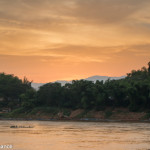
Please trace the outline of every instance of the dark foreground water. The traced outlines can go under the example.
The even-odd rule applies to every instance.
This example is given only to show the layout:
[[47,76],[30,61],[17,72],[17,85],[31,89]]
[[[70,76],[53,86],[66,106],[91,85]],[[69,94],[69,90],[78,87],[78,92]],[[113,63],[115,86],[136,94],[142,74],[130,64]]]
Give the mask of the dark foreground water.
[[[105,123],[100,122],[94,123],[96,122],[62,122],[40,121],[0,121],[0,145],[12,145],[14,150],[150,150],[150,123],[109,123],[105,122]],[[11,125],[26,126],[32,125],[35,128],[10,128]]]

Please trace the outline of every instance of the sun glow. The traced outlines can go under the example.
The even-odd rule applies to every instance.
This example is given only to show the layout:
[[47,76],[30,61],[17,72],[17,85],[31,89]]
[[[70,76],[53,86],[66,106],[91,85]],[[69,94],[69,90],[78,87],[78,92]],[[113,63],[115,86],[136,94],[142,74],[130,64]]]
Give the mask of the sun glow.
[[84,0],[80,1],[76,0],[58,0],[54,1],[50,0],[32,0],[28,1],[21,0],[19,1],[15,0],[12,2],[8,0],[2,0],[0,3],[0,70],[3,72],[14,74],[20,77],[25,76],[36,82],[47,82],[57,80],[66,80],[78,79],[94,75],[98,75],[119,76],[124,75],[132,69],[137,68],[149,61],[150,53],[149,48],[150,50],[150,1],[146,0],[133,1],[125,0],[127,1],[109,0]]

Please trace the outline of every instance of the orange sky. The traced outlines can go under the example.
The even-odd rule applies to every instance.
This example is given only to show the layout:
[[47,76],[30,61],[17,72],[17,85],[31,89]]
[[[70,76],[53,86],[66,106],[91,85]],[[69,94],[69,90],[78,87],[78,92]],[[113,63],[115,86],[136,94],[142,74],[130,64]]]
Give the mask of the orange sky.
[[29,80],[33,80],[35,82],[48,82],[58,80],[67,80],[85,78],[94,75],[118,76],[125,75],[133,69],[138,69],[146,65],[150,58],[150,0],[54,0],[0,0],[0,72],[14,74],[20,77],[26,76]]

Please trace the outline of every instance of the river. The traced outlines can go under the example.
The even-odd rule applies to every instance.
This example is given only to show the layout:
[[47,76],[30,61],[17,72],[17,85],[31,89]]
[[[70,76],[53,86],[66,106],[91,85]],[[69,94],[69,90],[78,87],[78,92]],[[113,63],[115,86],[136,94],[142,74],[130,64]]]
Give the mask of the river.
[[[10,145],[14,148],[9,147],[13,150],[150,150],[150,123],[130,123],[98,122],[68,122],[46,121],[0,121],[0,146],[6,146]],[[32,128],[9,128],[13,125],[22,126],[35,126]]]

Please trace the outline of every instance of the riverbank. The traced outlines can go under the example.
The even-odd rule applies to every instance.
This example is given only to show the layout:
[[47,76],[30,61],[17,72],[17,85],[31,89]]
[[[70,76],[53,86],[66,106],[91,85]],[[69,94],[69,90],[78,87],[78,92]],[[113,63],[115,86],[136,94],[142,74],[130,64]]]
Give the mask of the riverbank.
[[150,122],[150,114],[146,112],[131,112],[127,109],[123,108],[115,108],[117,109],[108,108],[102,111],[88,110],[79,109],[73,110],[66,109],[62,110],[52,111],[51,110],[47,111],[42,108],[35,109],[37,110],[33,110],[29,112],[20,112],[16,111],[8,113],[1,114],[0,116],[0,120],[32,120],[51,121],[85,121],[110,122]]
[[150,123],[150,120],[116,120],[104,119],[104,120],[92,118],[93,119],[89,118],[73,119],[69,120],[65,119],[43,119],[41,118],[37,119],[27,118],[29,119],[21,118],[0,118],[0,121],[49,121],[64,122],[109,122],[107,123],[111,122],[109,123],[114,122],[119,122],[117,123],[121,122],[124,123],[122,122],[127,123]]

